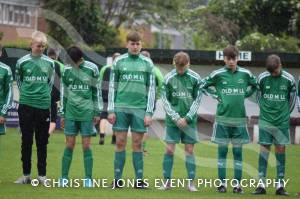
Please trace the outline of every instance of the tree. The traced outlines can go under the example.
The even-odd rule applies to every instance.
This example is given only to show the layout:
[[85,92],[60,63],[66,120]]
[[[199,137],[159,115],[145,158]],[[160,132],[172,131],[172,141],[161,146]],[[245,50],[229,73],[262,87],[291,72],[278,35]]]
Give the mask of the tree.
[[185,8],[181,11],[178,20],[177,18],[178,25],[183,24],[181,29],[185,30],[185,35],[190,36],[192,38],[197,49],[207,49],[222,48],[229,44],[233,44],[254,32],[258,32],[264,35],[272,34],[277,37],[300,36],[300,0],[284,0],[280,1],[276,0],[210,0],[207,7],[197,6],[197,0],[189,0]]
[[187,0],[185,5],[178,13],[176,16],[172,17],[172,25],[180,31],[185,36],[185,40],[186,48],[197,49],[207,49],[211,50],[225,47],[229,44],[234,44],[239,38],[239,27],[234,23],[232,21],[222,17],[213,14],[206,8],[207,1]]
[[[220,17],[225,18],[231,21],[236,24],[240,27],[240,36],[242,37],[249,33],[253,32],[255,30],[264,34],[268,34],[271,33],[275,35],[282,35],[286,33],[290,35],[296,34],[300,35],[300,24],[299,19],[300,4],[299,0],[234,0],[210,0],[208,8],[210,12]],[[296,26],[292,29],[292,24],[293,20],[296,20]]]
[[183,1],[177,0],[163,0],[165,1],[157,0],[138,0],[140,1],[132,0],[99,0],[99,2],[102,6],[103,12],[103,17],[106,24],[113,24],[115,28],[119,28],[122,24],[127,23],[127,26],[131,27],[136,20],[143,20],[147,22],[156,24],[157,23],[163,24],[167,24],[170,18],[171,17],[176,14],[184,3]]
[[[115,29],[105,23],[102,17],[102,13],[98,1],[94,0],[52,0],[50,1],[45,1],[43,8],[50,10],[58,14],[66,19],[75,29],[81,36],[86,43],[91,46],[96,45],[102,45],[106,47],[116,45],[117,41],[116,37],[117,33]],[[62,45],[66,47],[73,43],[71,36],[67,34],[64,29],[65,24],[54,19],[46,19],[48,24],[48,34],[56,40]]]

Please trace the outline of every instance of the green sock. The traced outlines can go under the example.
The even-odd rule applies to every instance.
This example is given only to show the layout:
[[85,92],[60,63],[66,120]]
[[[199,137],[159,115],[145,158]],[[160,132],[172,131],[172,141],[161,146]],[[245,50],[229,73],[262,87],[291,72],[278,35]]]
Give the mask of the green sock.
[[133,152],[132,154],[133,158],[132,161],[133,159],[133,164],[135,172],[136,179],[143,179],[143,169],[144,165],[143,158],[143,152]]
[[220,180],[224,182],[224,180],[226,177],[226,161],[228,150],[228,146],[226,145],[219,145],[218,148],[218,176]]
[[286,158],[285,153],[276,153],[275,156],[276,156],[277,164],[277,180],[282,181],[280,180],[284,179],[285,173],[285,162]]
[[192,179],[193,181],[195,178],[195,173],[196,169],[195,162],[195,156],[193,155],[186,155],[186,159],[185,162],[188,175],[188,179]]
[[118,180],[122,178],[122,174],[125,163],[126,152],[125,151],[121,151],[119,152],[115,152],[114,169],[114,177],[117,181]]
[[267,168],[268,164],[269,152],[263,152],[261,151],[259,155],[258,168],[259,175],[259,179],[262,179],[264,182],[266,178]]
[[83,151],[84,159],[85,176],[85,178],[90,179],[92,178],[93,161],[92,153],[91,149],[88,149]]
[[242,152],[242,146],[237,146],[239,147],[233,147],[233,151],[234,163],[234,179],[238,180],[238,182],[240,182],[242,177],[242,163],[243,159]]
[[68,178],[69,171],[72,159],[73,154],[73,150],[69,148],[65,148],[64,153],[62,159],[62,168],[61,172],[62,174],[62,178]]
[[171,173],[173,165],[173,163],[174,155],[165,154],[164,156],[163,163],[163,173],[164,179],[170,179],[171,177]]

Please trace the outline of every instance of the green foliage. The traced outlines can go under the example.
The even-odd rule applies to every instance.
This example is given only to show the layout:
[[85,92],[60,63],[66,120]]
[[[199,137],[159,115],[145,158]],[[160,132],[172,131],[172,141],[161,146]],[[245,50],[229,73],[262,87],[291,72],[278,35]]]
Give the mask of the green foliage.
[[204,33],[200,35],[196,33],[193,35],[193,39],[194,47],[196,50],[213,50],[222,49],[226,47],[229,43],[224,38],[218,42],[212,42],[212,39],[211,39],[209,34],[204,32]]
[[170,49],[171,47],[171,39],[169,35],[161,33],[154,33],[154,39],[153,48],[157,48]]
[[30,40],[24,39],[16,39],[16,40],[8,42],[3,43],[3,46],[9,48],[17,48],[28,49],[30,46]]
[[272,34],[263,35],[262,33],[256,32],[246,36],[241,40],[237,42],[237,46],[238,46],[240,50],[248,50],[256,52],[285,52],[294,53],[299,52],[299,48],[300,40],[294,37],[289,36],[279,37],[276,36]]
[[177,18],[177,25],[186,38],[192,38],[193,48],[198,49],[216,50],[222,48],[229,44],[237,44],[243,48],[253,51],[267,52],[269,51],[290,52],[294,53],[299,51],[299,40],[295,37],[300,36],[300,0],[284,0],[280,1],[276,0],[210,0],[207,7],[199,6],[192,0],[188,0],[185,7],[179,11],[179,15]]
[[[102,45],[106,47],[110,47],[116,45],[119,41],[116,39],[117,33],[115,29],[104,22],[99,2],[95,0],[83,1],[85,0],[54,0],[52,1],[45,1],[44,8],[52,11],[65,18],[76,30],[81,36],[85,42],[89,45]],[[65,47],[67,47],[71,44],[78,42],[79,41],[72,41],[74,38],[70,32],[65,32],[63,29],[64,24],[59,24],[58,21],[47,20],[48,24],[48,34],[56,40]]]
[[[284,34],[292,35],[297,34],[297,27],[292,28],[292,20],[296,20],[296,25],[298,25],[298,30],[300,30],[299,16],[300,8],[300,4],[299,0],[234,0],[211,0],[208,7],[209,11],[216,15],[230,20],[236,24],[240,27],[240,33],[241,37],[242,37],[254,31],[252,30],[254,29],[264,34],[268,34],[271,33],[277,36]],[[300,31],[298,32],[299,36]]]
[[168,24],[177,13],[180,9],[184,3],[184,1],[178,0],[163,0],[165,1],[157,0],[139,0],[141,1],[133,0],[125,0],[121,1],[111,0],[98,0],[104,7],[104,19],[107,24],[112,23],[117,28],[121,27],[124,23],[126,26],[131,28],[135,24],[137,19],[140,20],[146,21],[147,23],[164,25]]

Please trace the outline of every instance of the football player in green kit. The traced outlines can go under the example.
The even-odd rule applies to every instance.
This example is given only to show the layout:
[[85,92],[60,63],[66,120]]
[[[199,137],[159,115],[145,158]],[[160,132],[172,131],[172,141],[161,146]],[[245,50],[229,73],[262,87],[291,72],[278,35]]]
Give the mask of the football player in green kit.
[[[163,79],[164,79],[163,75],[160,70],[157,66],[154,66],[153,71],[153,72],[155,79],[156,88],[155,95],[154,110],[155,112],[156,104],[157,100],[161,98],[161,92],[163,83]],[[148,133],[147,135],[146,133],[143,138],[142,148],[143,150],[144,155],[148,155],[148,150],[146,148],[146,142],[149,137]],[[149,52],[145,50],[141,51],[141,54],[149,58],[151,58],[151,56]]]
[[[279,182],[276,188],[276,195],[288,195],[284,188],[283,180],[285,175],[285,146],[291,143],[290,136],[290,114],[294,107],[296,99],[296,87],[294,77],[290,74],[282,69],[281,61],[278,55],[271,55],[267,58],[266,65],[266,71],[259,75],[258,80],[258,87],[257,98],[260,109],[259,122],[259,137],[260,151],[258,165],[259,179],[265,181],[266,177],[269,153],[270,153],[271,145],[275,144],[275,154],[277,166],[277,181]],[[266,194],[266,189],[265,184],[257,188],[253,194]]]
[[69,170],[71,163],[77,135],[79,131],[83,139],[82,140],[83,156],[84,162],[85,178],[83,187],[92,187],[92,177],[93,159],[92,152],[90,148],[91,136],[96,136],[96,134],[93,130],[93,123],[99,122],[99,118],[102,107],[102,101],[100,91],[98,67],[94,64],[83,59],[83,53],[80,48],[73,46],[67,50],[67,53],[70,58],[70,65],[66,65],[62,74],[61,105],[62,126],[64,126],[64,131],[66,138],[66,145],[62,159],[62,171],[60,182],[60,186],[63,187],[68,184]]
[[249,135],[247,129],[246,112],[244,102],[245,98],[250,96],[256,91],[256,79],[249,70],[247,70],[237,65],[239,52],[235,46],[228,46],[223,51],[225,66],[218,70],[213,71],[203,82],[202,86],[208,94],[212,95],[218,102],[217,111],[214,126],[212,138],[211,137],[212,142],[218,144],[218,176],[221,181],[223,181],[222,185],[218,187],[217,191],[224,194],[227,190],[225,181],[226,177],[226,162],[229,142],[232,142],[233,148],[232,147],[234,162],[234,180],[236,183],[233,189],[233,193],[244,193],[239,183],[242,177],[242,148],[243,144],[249,143]]
[[116,58],[113,64],[111,73],[109,90],[108,107],[108,120],[113,126],[113,130],[116,136],[116,143],[114,165],[114,175],[113,188],[119,188],[124,186],[123,184],[122,175],[126,157],[126,153],[125,149],[127,140],[128,129],[131,128],[132,138],[132,149],[133,163],[136,179],[135,188],[148,188],[147,182],[143,181],[143,161],[142,142],[144,134],[147,132],[147,127],[151,124],[155,98],[155,81],[153,73],[153,63],[150,59],[140,54],[142,46],[141,39],[141,35],[137,32],[130,32],[127,36],[127,44],[128,52]]
[[171,178],[175,148],[177,143],[182,142],[185,146],[185,161],[189,182],[187,189],[193,192],[197,190],[193,182],[195,178],[196,169],[194,153],[194,144],[198,143],[197,120],[197,111],[200,104],[202,93],[200,88],[201,80],[200,76],[195,72],[189,69],[190,59],[188,54],[184,52],[179,52],[174,56],[173,63],[175,64],[176,68],[166,75],[164,81],[162,95],[162,99],[167,116],[166,119],[166,131],[165,142],[167,143],[166,150],[163,161],[163,172],[165,183],[165,185],[161,186],[159,190],[165,190],[170,189],[170,182],[168,182]]
[[[12,81],[13,83],[12,73],[10,67],[5,64],[1,62],[0,63],[0,135],[4,135],[5,133],[5,119],[7,112],[11,105],[13,100],[13,94]],[[2,47],[0,44],[0,58],[2,54]]]
[[14,182],[18,184],[27,184],[31,182],[31,162],[33,138],[35,136],[37,151],[37,157],[38,161],[37,165],[38,169],[38,179],[40,183],[44,185],[48,183],[46,175],[47,157],[47,148],[49,136],[50,114],[51,94],[54,78],[54,71],[55,65],[53,60],[43,54],[47,44],[47,37],[41,32],[36,31],[32,34],[31,49],[31,53],[22,57],[17,61],[15,75],[20,94],[19,105],[18,109],[19,123],[22,136],[21,151],[21,155],[23,175]]

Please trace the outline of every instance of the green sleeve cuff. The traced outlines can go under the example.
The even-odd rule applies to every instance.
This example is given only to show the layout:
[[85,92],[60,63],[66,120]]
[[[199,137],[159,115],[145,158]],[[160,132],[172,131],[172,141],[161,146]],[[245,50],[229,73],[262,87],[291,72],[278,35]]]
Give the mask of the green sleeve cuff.
[[152,114],[154,113],[146,112],[145,116],[149,116],[152,117],[154,115]]
[[191,123],[192,121],[192,119],[188,116],[183,117],[186,119],[187,123]]
[[94,117],[99,117],[100,115],[100,111],[94,111]]
[[58,115],[62,118],[64,118],[64,113],[60,112],[58,112]]
[[0,112],[0,116],[5,118],[7,115],[7,113],[3,114],[5,113]]

